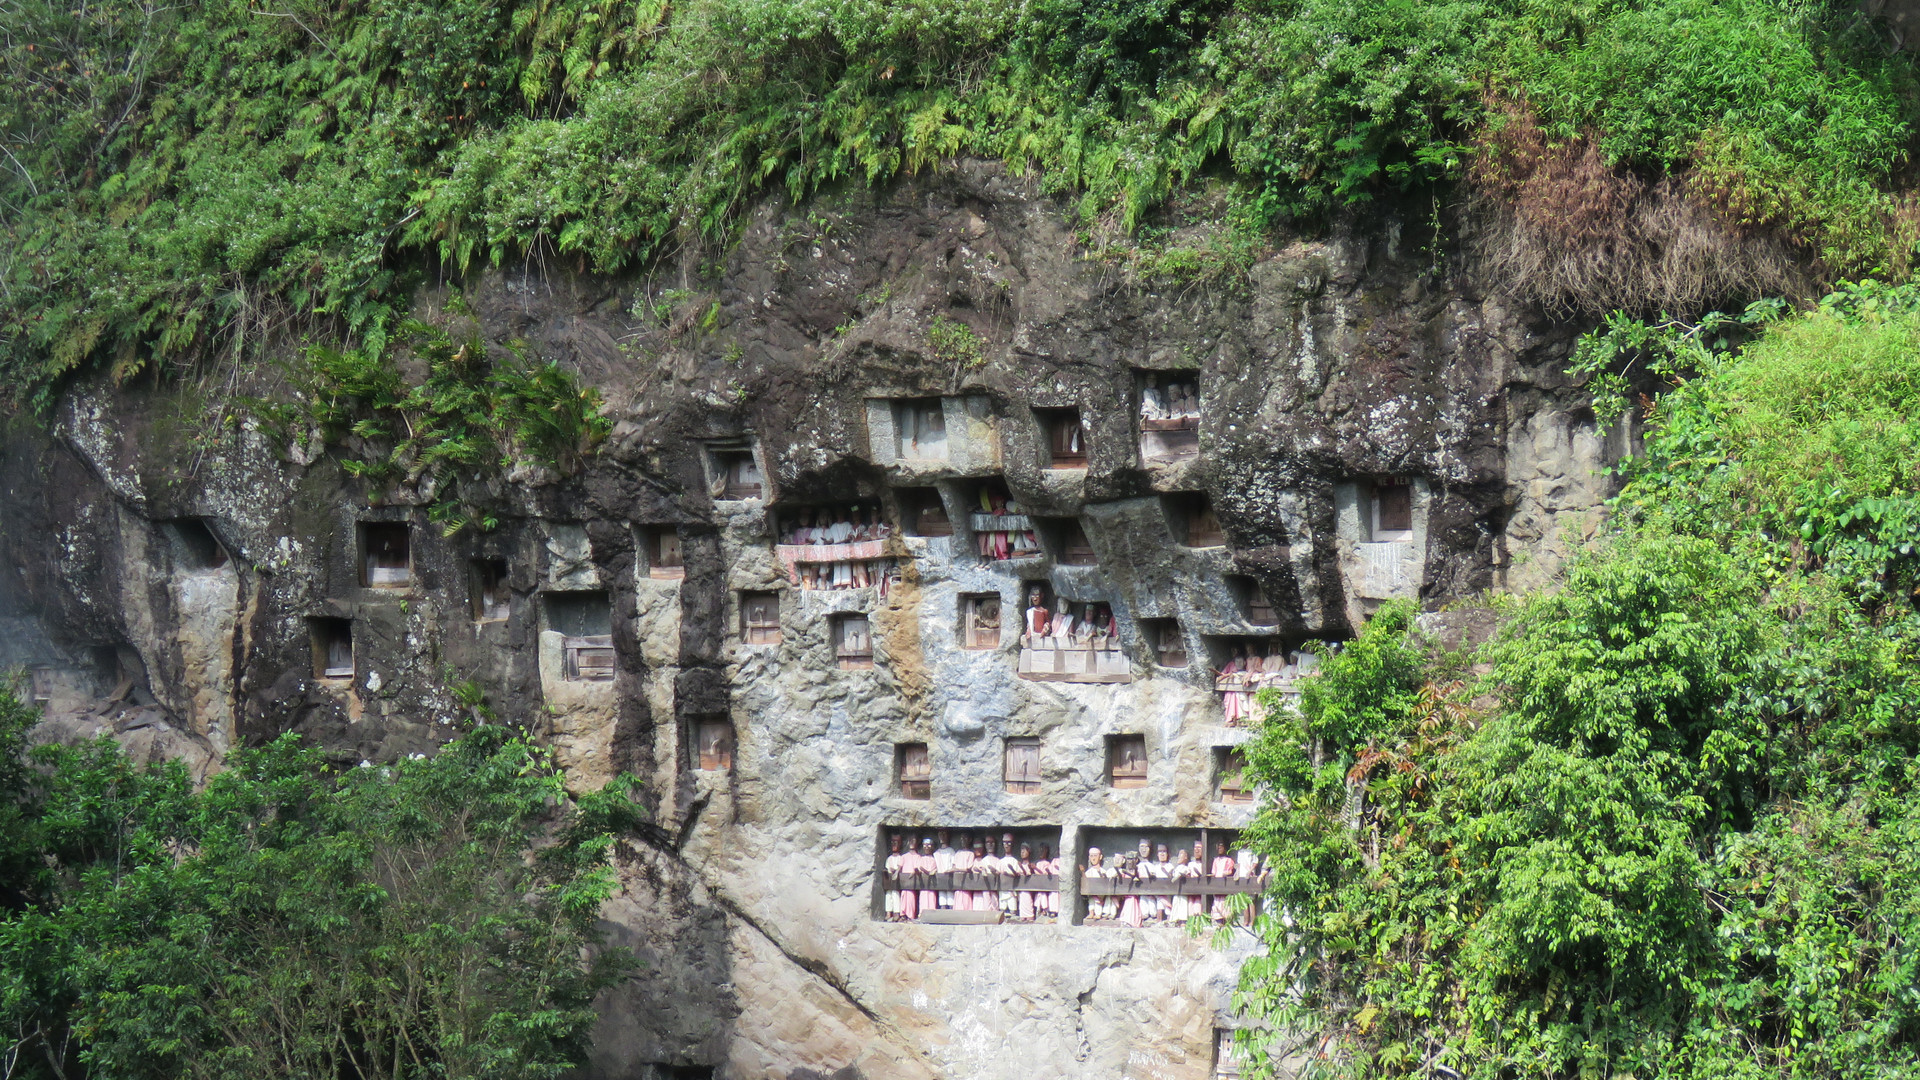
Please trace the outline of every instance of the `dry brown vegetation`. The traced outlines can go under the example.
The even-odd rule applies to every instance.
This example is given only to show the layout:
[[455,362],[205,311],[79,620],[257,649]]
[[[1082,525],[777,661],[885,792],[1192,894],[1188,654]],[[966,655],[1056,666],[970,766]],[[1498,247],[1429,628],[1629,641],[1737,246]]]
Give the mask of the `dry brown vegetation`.
[[1495,122],[1483,128],[1468,187],[1469,253],[1514,292],[1558,312],[1594,314],[1615,308],[1687,312],[1764,295],[1804,295],[1820,284],[1824,274],[1811,254],[1770,227],[1736,224],[1697,192],[1686,174],[1650,180],[1608,163],[1590,138],[1553,141],[1524,103],[1494,103]]

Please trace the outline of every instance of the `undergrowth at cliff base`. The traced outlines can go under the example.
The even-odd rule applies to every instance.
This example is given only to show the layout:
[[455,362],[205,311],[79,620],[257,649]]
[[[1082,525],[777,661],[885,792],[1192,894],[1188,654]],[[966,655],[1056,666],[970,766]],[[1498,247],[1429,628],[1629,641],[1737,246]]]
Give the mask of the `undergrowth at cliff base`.
[[595,993],[631,968],[630,952],[596,949],[598,907],[616,886],[608,849],[639,822],[633,782],[624,778],[599,794],[570,798],[547,754],[502,727],[482,726],[428,758],[334,772],[292,735],[236,755],[198,792],[177,763],[146,769],[129,764],[110,740],[24,752],[23,734],[39,714],[7,694],[0,696],[0,1074],[36,1080],[309,1077],[397,1080],[420,1077],[516,1079],[563,1076],[584,1061]]
[[[1207,273],[1246,256],[1247,238],[1473,175],[1494,190],[1524,192],[1537,247],[1620,238],[1645,177],[1675,179],[1677,198],[1714,229],[1759,230],[1832,274],[1905,269],[1918,221],[1904,180],[1917,101],[1912,60],[1852,4],[1832,0],[1034,0],[695,0],[396,0],[266,7],[240,0],[184,5],[118,0],[83,5],[23,0],[0,7],[0,70],[12,92],[0,100],[0,388],[11,402],[46,409],[63,377],[96,369],[123,379],[150,367],[242,353],[293,318],[381,349],[422,280],[526,257],[610,273],[695,245],[725,245],[747,202],[775,191],[800,201],[834,184],[882,185],[963,154],[1002,161],[1068,202],[1079,219],[1125,235],[1194,182],[1220,185],[1232,240],[1144,253],[1142,273]],[[1759,263],[1752,274],[1706,282],[1725,289],[1779,276]],[[1571,268],[1571,288],[1606,280],[1608,272]]]
[[1920,292],[1870,284],[1848,286],[1804,314],[1773,307],[1702,324],[1616,320],[1586,354],[1657,369],[1668,390],[1634,405],[1647,413],[1646,453],[1628,463],[1610,534],[1550,593],[1507,603],[1501,632],[1480,657],[1491,673],[1472,679],[1461,657],[1435,657],[1404,606],[1388,606],[1309,685],[1298,714],[1272,719],[1248,748],[1249,771],[1269,792],[1249,835],[1276,868],[1270,909],[1256,927],[1270,950],[1244,967],[1238,1004],[1271,1035],[1250,1028],[1245,1046],[1261,1075],[1285,1055],[1301,1055],[1329,1075],[1636,1078],[1890,1077],[1920,1074],[1920,727],[1920,498]]

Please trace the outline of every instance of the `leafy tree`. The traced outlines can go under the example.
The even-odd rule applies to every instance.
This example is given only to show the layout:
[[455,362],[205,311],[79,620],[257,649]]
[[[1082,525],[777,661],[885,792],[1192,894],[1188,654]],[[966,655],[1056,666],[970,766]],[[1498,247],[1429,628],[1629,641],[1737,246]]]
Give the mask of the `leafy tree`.
[[[502,728],[484,726],[432,757],[333,773],[290,736],[238,755],[198,793],[178,767],[135,769],[107,742],[37,750],[26,784],[6,789],[5,860],[20,869],[18,900],[0,919],[0,1020],[10,1044],[0,1061],[7,1075],[34,1077],[557,1077],[583,1059],[593,996],[629,966],[621,953],[593,951],[597,907],[616,885],[606,857],[614,837],[637,821],[629,783],[572,802],[544,753]],[[9,698],[0,702],[7,762],[15,762],[31,711]]]

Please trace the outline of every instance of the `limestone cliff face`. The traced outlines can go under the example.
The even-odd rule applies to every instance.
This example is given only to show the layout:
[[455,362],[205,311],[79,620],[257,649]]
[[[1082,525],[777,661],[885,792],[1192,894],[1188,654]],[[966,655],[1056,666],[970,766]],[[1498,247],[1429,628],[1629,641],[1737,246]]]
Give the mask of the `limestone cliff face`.
[[[1246,728],[1228,725],[1212,672],[1245,645],[1282,650],[1346,637],[1386,598],[1412,596],[1431,612],[1495,589],[1539,587],[1594,527],[1614,455],[1560,369],[1574,331],[1482,290],[1470,265],[1436,276],[1391,217],[1272,253],[1243,278],[1198,284],[1145,284],[1084,253],[1055,203],[995,168],[969,165],[885,192],[762,210],[724,261],[628,280],[582,279],[536,259],[480,278],[451,317],[440,291],[419,298],[423,315],[461,320],[573,366],[609,399],[616,434],[578,478],[503,483],[499,529],[444,538],[413,505],[376,505],[332,456],[219,426],[220,401],[188,392],[76,387],[49,432],[16,426],[7,443],[4,537],[13,571],[0,592],[0,662],[33,668],[53,738],[116,729],[136,752],[214,767],[229,746],[297,729],[351,763],[429,750],[473,721],[450,687],[471,679],[501,715],[537,728],[583,788],[629,769],[649,779],[657,826],[621,852],[626,892],[605,912],[614,943],[637,950],[650,966],[606,1000],[591,1076],[862,1077],[1208,1077],[1245,938],[1220,951],[1175,929],[1085,926],[1072,874],[1057,923],[938,926],[885,921],[878,875],[889,830],[1015,831],[1079,864],[1089,845],[1232,835],[1252,806],[1222,798],[1221,767]],[[894,525],[874,563],[899,568],[885,588],[807,589],[775,548],[796,513],[857,507]],[[1119,648],[1085,661],[1023,650],[1017,630],[1034,587],[1053,602],[1112,612]],[[1203,400],[1193,453],[1159,454],[1183,437],[1142,432],[1142,389],[1193,381]],[[981,491],[1017,502],[1040,543],[1027,558],[981,556]],[[930,798],[905,798],[897,769],[909,746],[926,747]],[[1038,780],[1008,784],[1008,740],[1038,740]],[[1116,736],[1140,737],[1146,778],[1115,784]],[[402,526],[404,580],[380,580],[382,526]],[[1077,409],[1084,468],[1054,453]],[[968,619],[998,601],[998,642]],[[936,413],[943,452],[915,442]]]

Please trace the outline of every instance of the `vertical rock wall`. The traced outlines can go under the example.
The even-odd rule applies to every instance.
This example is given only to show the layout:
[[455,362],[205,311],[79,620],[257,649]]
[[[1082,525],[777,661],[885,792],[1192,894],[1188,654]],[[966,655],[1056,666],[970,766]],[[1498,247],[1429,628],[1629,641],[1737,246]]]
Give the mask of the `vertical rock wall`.
[[[610,938],[649,966],[606,998],[590,1076],[1206,1078],[1246,936],[1219,950],[1176,929],[1081,926],[1073,880],[1057,923],[925,926],[884,920],[876,878],[887,830],[1053,834],[1070,866],[1104,830],[1233,830],[1252,807],[1220,798],[1217,763],[1248,732],[1227,722],[1213,676],[1237,642],[1339,640],[1395,596],[1438,610],[1496,588],[1541,587],[1595,526],[1615,454],[1559,368],[1573,333],[1479,290],[1470,265],[1442,268],[1391,219],[1270,253],[1244,274],[1196,284],[1141,281],[1082,247],[1054,204],[990,166],[962,165],[934,179],[756,215],[720,267],[667,267],[625,282],[567,277],[530,263],[474,281],[454,317],[445,292],[423,294],[420,310],[566,362],[605,393],[618,427],[582,476],[501,484],[495,531],[444,536],[412,505],[377,502],[323,447],[272,445],[253,427],[188,422],[232,407],[192,393],[76,388],[50,432],[15,427],[7,445],[3,539],[14,571],[0,587],[0,663],[39,670],[52,738],[115,729],[151,756],[182,756],[212,768],[229,745],[300,730],[346,763],[425,751],[476,721],[472,698],[547,738],[579,788],[629,769],[646,778],[656,825],[621,850],[624,891],[605,911]],[[773,550],[783,513],[855,505],[882,512],[901,577],[887,589],[803,590]],[[1108,606],[1120,630],[1115,681],[1022,678],[1018,622],[1035,583],[1063,600]],[[1196,455],[1144,458],[1139,388],[1160,376],[1197,379],[1203,400]],[[1041,520],[1042,551],[1016,561],[982,559],[970,519],[985,483]],[[398,586],[366,580],[365,523],[408,525],[409,574]],[[943,460],[902,455],[897,402],[938,400],[948,443]],[[1084,424],[1085,468],[1051,468],[1046,422],[1074,408]],[[1040,739],[1039,791],[1010,793],[1002,773],[1006,739]],[[1110,783],[1109,737],[1143,736],[1148,774],[1136,788]],[[904,799],[894,768],[900,743],[928,746],[931,798]],[[1000,598],[1000,646],[966,647],[966,597]],[[873,666],[847,666],[834,653],[834,619],[869,619]],[[481,617],[473,589],[478,562],[505,564],[505,617]],[[778,643],[746,640],[743,594],[777,596]],[[352,675],[327,677],[315,644],[343,625],[352,633]],[[724,497],[728,457],[746,451],[763,476],[759,497]],[[570,678],[596,664],[583,611],[605,611],[610,678]],[[700,768],[699,733],[731,722],[731,768]],[[953,526],[952,536],[903,535],[929,490]],[[1203,494],[1220,521],[1221,543],[1194,544],[1188,521]],[[1066,523],[1078,523],[1094,560],[1063,558]],[[1177,633],[1185,662],[1169,664],[1144,629]],[[680,573],[655,565],[662,531],[678,540]],[[1404,530],[1379,493],[1397,484],[1409,492]]]

